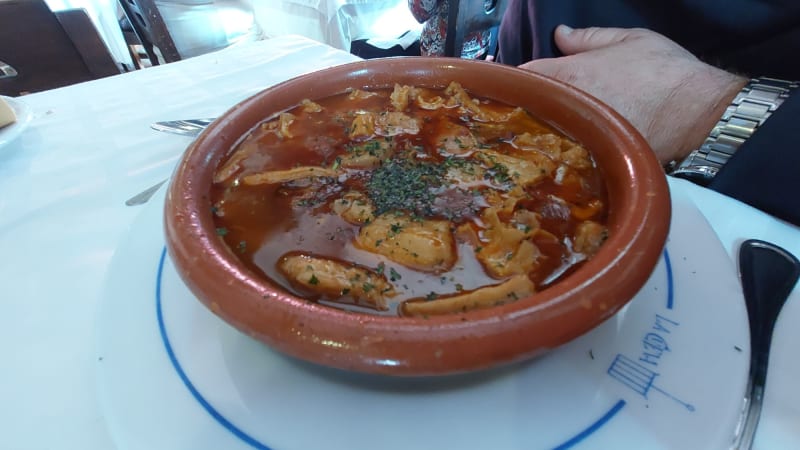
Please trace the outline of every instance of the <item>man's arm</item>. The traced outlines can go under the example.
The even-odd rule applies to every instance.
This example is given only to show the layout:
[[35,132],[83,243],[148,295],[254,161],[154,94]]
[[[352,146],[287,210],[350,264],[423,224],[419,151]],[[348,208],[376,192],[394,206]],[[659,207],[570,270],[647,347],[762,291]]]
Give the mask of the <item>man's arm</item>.
[[796,0],[726,0],[723,8],[720,2],[704,0],[658,1],[648,0],[510,0],[500,29],[498,62],[513,65],[519,65],[533,59],[562,56],[553,40],[553,31],[558,24],[567,24],[575,28],[597,27],[646,28],[664,35],[702,60],[727,70],[752,76],[768,76],[785,79],[800,79],[800,58],[787,58],[800,49],[800,3]]
[[[520,67],[556,78],[584,90],[613,107],[634,125],[647,140],[662,163],[680,160],[702,144],[733,99],[749,80],[729,73],[700,61],[687,51],[665,37],[651,31],[639,29],[594,28],[574,30],[561,26],[555,32],[555,41],[566,57],[534,60]],[[800,122],[800,92],[776,110],[773,114],[737,152],[714,181],[712,188],[787,220],[800,224],[800,199],[800,152],[791,132]]]
[[592,94],[624,116],[648,141],[662,164],[681,159],[701,145],[730,102],[747,82],[746,78],[734,75],[704,63],[687,51],[659,34],[643,29],[591,28],[574,30],[562,25],[555,31],[555,42],[566,57],[537,59],[519,67],[553,77]]

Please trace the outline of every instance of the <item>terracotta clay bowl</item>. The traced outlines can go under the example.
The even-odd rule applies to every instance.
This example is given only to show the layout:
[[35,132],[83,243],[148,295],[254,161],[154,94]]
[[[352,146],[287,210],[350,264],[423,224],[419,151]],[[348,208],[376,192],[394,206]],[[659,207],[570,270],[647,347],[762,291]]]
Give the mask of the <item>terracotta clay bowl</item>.
[[[165,206],[165,229],[169,255],[187,286],[211,311],[242,332],[286,354],[326,366],[355,371],[404,376],[452,374],[482,369],[534,357],[580,336],[612,316],[634,296],[649,278],[663,250],[670,221],[670,200],[665,176],[647,143],[623,118],[595,98],[552,79],[498,64],[447,58],[401,58],[357,62],[308,74],[271,87],[234,106],[202,133],[186,152],[172,177]],[[391,87],[395,83],[442,88],[454,79],[475,96],[490,98],[524,108],[584,145],[592,154],[606,182],[609,201],[608,239],[593,258],[562,280],[528,298],[492,308],[430,318],[388,317],[342,311],[297,297],[260,274],[248,269],[216,234],[209,197],[213,172],[242,137],[266,118],[296,105],[303,99],[319,99],[348,90]]]

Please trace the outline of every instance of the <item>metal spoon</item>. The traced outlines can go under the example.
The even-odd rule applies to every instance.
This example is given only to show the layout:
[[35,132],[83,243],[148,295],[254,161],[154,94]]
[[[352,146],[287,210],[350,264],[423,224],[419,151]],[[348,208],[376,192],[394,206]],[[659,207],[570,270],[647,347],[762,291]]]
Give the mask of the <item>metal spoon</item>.
[[749,321],[751,350],[749,377],[742,418],[739,425],[739,429],[732,448],[741,450],[751,449],[761,412],[765,388],[770,346],[775,323],[785,302],[800,276],[800,261],[793,255],[784,249],[768,242],[757,240],[746,240],[739,248],[739,267]]

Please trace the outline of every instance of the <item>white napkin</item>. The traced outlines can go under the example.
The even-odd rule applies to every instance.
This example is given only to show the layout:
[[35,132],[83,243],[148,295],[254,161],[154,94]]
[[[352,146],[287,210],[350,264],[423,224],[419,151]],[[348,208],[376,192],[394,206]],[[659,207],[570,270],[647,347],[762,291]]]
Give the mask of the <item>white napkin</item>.
[[421,28],[416,28],[408,31],[400,37],[395,39],[383,38],[372,38],[367,40],[367,43],[375,47],[383,49],[388,49],[396,45],[400,45],[405,50],[412,45],[415,41],[419,39],[421,32]]
[[0,97],[0,128],[2,128],[13,123],[17,121],[16,115],[14,111],[11,107],[5,100],[3,97]]

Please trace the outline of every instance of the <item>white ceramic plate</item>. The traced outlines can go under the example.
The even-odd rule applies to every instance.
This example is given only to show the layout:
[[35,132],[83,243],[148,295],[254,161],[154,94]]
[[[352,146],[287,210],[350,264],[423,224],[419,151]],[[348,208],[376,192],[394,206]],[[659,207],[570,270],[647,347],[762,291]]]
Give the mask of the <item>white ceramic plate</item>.
[[0,96],[11,108],[15,113],[17,120],[13,123],[4,127],[0,128],[0,148],[11,142],[19,136],[29,124],[33,116],[31,109],[24,103],[14,98],[4,96]]
[[204,308],[183,285],[165,251],[162,230],[163,191],[149,203],[114,256],[98,318],[97,370],[100,402],[111,433],[120,449],[437,449],[478,449],[623,448],[728,448],[738,420],[747,373],[749,350],[746,313],[734,266],[702,215],[687,198],[673,198],[674,214],[668,247],[648,283],[626,308],[598,328],[540,358],[509,367],[459,376],[416,379],[398,379],[350,373],[315,366],[282,356],[233,329]]

